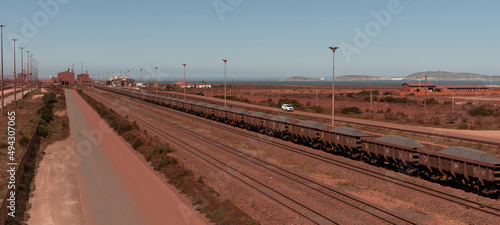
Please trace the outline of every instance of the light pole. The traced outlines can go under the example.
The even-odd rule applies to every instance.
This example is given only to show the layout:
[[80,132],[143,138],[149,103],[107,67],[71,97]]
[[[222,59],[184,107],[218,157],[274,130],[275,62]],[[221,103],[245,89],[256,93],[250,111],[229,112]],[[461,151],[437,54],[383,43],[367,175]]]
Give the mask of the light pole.
[[81,62],[81,74],[83,74],[83,62]]
[[144,85],[142,77],[142,73],[143,69],[141,68],[140,67],[141,75],[141,83],[143,87]]
[[157,96],[158,82],[157,75],[158,67],[155,67],[156,71],[156,92],[155,90],[156,94]]
[[[33,87],[35,87],[33,81],[33,77],[34,71],[33,73],[34,68],[33,63],[34,59],[33,57],[33,53],[31,53],[30,56],[30,77],[29,79],[31,84],[32,82]],[[31,94],[31,98],[33,96],[32,92]]]
[[15,44],[18,39],[12,39],[12,40],[14,44],[14,83],[15,81],[14,90],[14,105],[15,109],[17,107],[16,90],[17,86],[16,69],[16,49]]
[[334,67],[334,58],[336,49],[338,49],[338,47],[329,47],[329,49],[331,49],[333,54],[332,73],[332,120],[332,126],[334,126],[334,92],[334,70],[335,72]]
[[[26,51],[27,53],[27,63],[26,67],[27,73],[25,79],[26,84],[27,82],[28,97],[30,96],[30,92],[29,77],[28,77],[30,74],[30,70],[29,55],[30,51]],[[29,81],[26,81],[27,80]]]
[[0,33],[1,51],[1,87],[2,85],[1,89],[2,99],[1,98],[2,104],[2,117],[4,114],[4,78],[3,61],[3,28],[7,26],[5,25],[0,25]]
[[185,96],[186,94],[186,65],[188,64],[182,64],[184,67],[184,99],[187,97]]
[[[21,72],[22,80],[24,80],[24,71],[23,56],[24,47],[20,47],[21,51],[21,67],[22,65]],[[24,97],[24,81],[21,81],[21,86],[22,90],[21,92],[22,94],[21,99],[25,98]],[[24,105],[24,100],[23,103]]]
[[226,97],[226,67],[227,59],[223,59],[222,61],[224,62],[224,68],[225,66],[224,72],[225,70],[224,75],[224,106],[226,106],[227,105],[226,100],[227,102]]

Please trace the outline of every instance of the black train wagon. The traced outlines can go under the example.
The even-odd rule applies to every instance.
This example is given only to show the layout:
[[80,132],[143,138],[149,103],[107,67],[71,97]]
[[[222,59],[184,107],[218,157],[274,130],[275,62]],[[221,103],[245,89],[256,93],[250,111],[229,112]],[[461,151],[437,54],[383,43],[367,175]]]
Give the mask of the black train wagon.
[[500,158],[492,154],[478,150],[459,146],[453,146],[437,151],[420,151],[420,158],[419,162],[424,168],[422,169],[423,173],[433,179],[448,180],[452,180],[478,190],[481,190],[486,193],[490,192],[490,193],[498,191],[500,188]]
[[208,104],[204,102],[197,102],[193,104],[192,109],[194,113],[195,114],[199,116],[203,116],[203,111],[204,107]]
[[205,118],[209,118],[210,119],[215,120],[216,118],[215,112],[218,107],[219,109],[219,106],[215,104],[209,104],[202,107],[202,113]]
[[223,122],[228,124],[230,120],[229,119],[230,113],[232,110],[232,108],[227,106],[223,106],[214,109],[215,113],[216,120],[222,122]]
[[269,118],[265,127],[266,127],[267,133],[268,135],[277,137],[281,138],[285,140],[290,140],[292,136],[291,137],[291,132],[292,126],[299,122],[298,120],[295,120],[289,117],[283,116],[275,116],[270,118]]
[[377,134],[367,133],[360,130],[348,127],[339,126],[330,130],[330,132],[326,134],[326,144],[323,149],[327,151],[332,151],[338,154],[345,155],[355,159],[361,159],[365,155],[366,155],[362,149],[362,137],[369,138],[376,138],[382,136]]
[[292,136],[292,141],[298,143],[302,143],[308,146],[319,149],[322,145],[325,138],[325,132],[330,128],[323,124],[313,121],[305,120],[299,122],[294,126],[292,126],[292,130],[290,131]]
[[233,109],[229,116],[230,124],[234,126],[238,126],[242,128],[245,128],[246,124],[245,122],[246,118],[250,113],[250,112],[244,109]]
[[263,133],[264,133],[267,120],[272,117],[272,116],[262,112],[254,112],[248,115],[247,116],[245,122],[247,124],[246,128],[249,130],[257,131]]
[[408,173],[412,173],[416,170],[417,164],[419,160],[419,156],[417,149],[426,147],[423,144],[415,140],[395,135],[385,135],[378,138],[368,138],[364,137],[362,138],[363,144],[363,151],[367,153],[370,160],[372,160],[372,163],[379,163],[388,164],[393,166],[398,167],[402,170]]

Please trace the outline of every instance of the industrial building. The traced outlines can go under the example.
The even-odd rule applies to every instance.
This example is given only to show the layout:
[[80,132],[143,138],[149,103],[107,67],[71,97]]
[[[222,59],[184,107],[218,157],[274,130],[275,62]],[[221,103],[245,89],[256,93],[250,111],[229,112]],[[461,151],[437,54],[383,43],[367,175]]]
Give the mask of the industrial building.
[[90,79],[88,74],[86,70],[84,75],[82,72],[82,74],[78,74],[77,77],[77,83],[79,84],[90,83]]
[[74,85],[75,83],[75,75],[73,71],[69,69],[66,71],[58,73],[57,79],[60,86],[61,85]]
[[[419,95],[450,95],[454,94],[463,95],[481,95],[490,93],[489,88],[485,85],[435,85],[432,83],[404,83],[402,86],[402,90],[399,95],[406,95],[410,94]],[[427,88],[427,93],[425,93],[425,88]]]

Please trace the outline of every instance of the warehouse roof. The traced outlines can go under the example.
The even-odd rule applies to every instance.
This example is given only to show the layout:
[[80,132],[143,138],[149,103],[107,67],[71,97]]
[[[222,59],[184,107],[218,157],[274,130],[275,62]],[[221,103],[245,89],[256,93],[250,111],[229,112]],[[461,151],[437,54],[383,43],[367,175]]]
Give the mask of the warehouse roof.
[[419,147],[425,147],[421,143],[415,140],[408,138],[395,135],[386,135],[376,139],[375,140],[379,141],[386,142],[398,145],[410,147],[414,148]]
[[452,146],[447,148],[440,151],[438,152],[440,153],[460,157],[491,163],[500,164],[500,158],[497,157],[489,153],[478,150],[465,147],[457,146]]
[[354,136],[369,136],[369,135],[357,129],[352,128],[348,127],[344,127],[340,126],[330,130],[332,131],[343,134]]
[[308,127],[317,128],[322,128],[326,127],[326,126],[320,123],[314,121],[304,120],[306,121],[302,121],[296,124],[299,125]]

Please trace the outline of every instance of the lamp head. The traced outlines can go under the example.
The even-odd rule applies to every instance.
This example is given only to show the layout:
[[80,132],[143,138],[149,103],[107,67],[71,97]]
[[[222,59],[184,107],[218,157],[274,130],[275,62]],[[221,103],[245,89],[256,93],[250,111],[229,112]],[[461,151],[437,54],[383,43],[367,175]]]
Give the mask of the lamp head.
[[330,49],[334,52],[340,47],[329,47],[329,49]]

